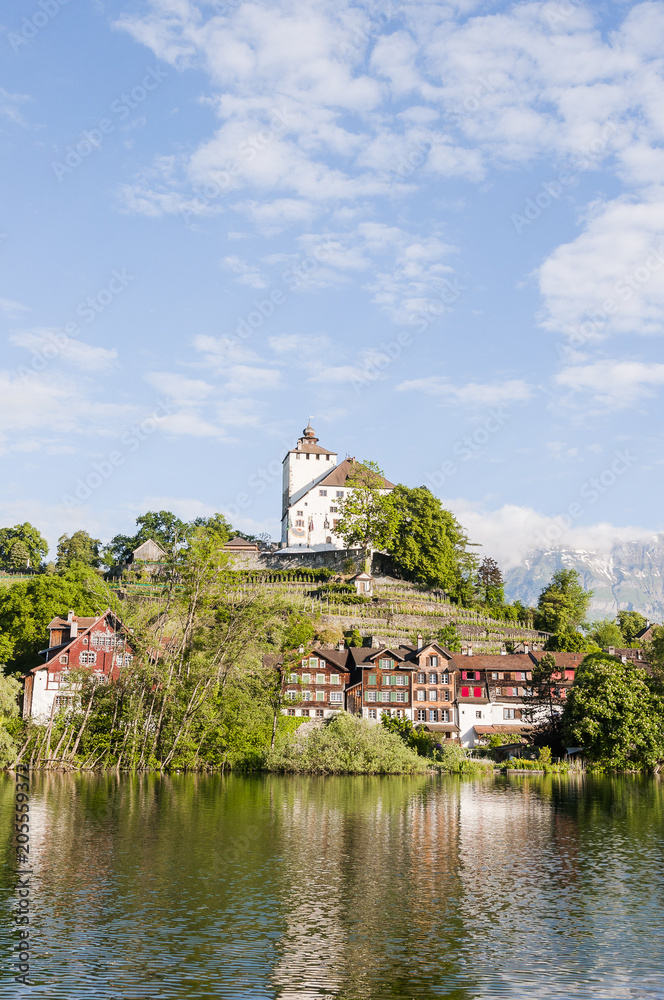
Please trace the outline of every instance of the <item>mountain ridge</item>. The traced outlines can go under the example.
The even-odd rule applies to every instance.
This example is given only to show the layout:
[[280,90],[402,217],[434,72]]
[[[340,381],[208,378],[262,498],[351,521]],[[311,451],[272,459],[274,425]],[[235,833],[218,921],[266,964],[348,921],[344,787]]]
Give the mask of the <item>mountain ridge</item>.
[[555,572],[561,569],[576,569],[585,589],[594,591],[591,606],[591,617],[613,617],[618,610],[637,610],[651,620],[664,621],[664,533],[658,533],[654,541],[621,541],[614,543],[609,552],[602,553],[564,547],[534,550],[526,557],[521,565],[506,571],[504,575],[506,600],[519,600],[530,606],[535,605],[542,589],[547,586]]

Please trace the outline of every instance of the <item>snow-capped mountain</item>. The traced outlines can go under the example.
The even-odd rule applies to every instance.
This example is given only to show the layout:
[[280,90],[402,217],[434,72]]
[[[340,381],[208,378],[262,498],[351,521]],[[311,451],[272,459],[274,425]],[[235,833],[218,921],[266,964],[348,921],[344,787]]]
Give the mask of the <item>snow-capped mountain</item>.
[[525,559],[522,565],[505,572],[505,593],[508,600],[519,600],[531,606],[535,604],[542,589],[549,583],[554,572],[562,568],[577,570],[584,588],[594,592],[590,614],[599,617],[612,617],[619,609],[636,610],[655,621],[664,621],[664,534],[658,534],[653,542],[626,541],[615,543],[609,553],[603,554],[589,551],[558,548],[535,551]]

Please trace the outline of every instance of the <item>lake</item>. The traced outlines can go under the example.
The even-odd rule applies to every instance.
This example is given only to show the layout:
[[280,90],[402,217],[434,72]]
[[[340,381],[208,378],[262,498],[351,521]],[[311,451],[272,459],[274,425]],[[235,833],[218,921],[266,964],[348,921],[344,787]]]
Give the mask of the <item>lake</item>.
[[[664,784],[657,778],[560,776],[422,777],[141,776],[33,774],[31,778],[32,937],[31,986],[16,985],[7,969],[13,937],[4,933],[1,997],[78,998],[255,998],[369,1000],[572,998],[664,998]],[[0,774],[3,927],[9,927],[17,896],[12,846],[14,777]]]

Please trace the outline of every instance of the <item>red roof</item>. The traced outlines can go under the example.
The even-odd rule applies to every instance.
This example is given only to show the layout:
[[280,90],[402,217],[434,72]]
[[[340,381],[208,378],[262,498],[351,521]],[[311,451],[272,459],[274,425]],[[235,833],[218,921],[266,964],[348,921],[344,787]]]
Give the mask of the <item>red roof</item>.
[[[553,652],[552,654],[555,658],[556,666],[568,669],[578,667],[587,654],[580,652]],[[549,655],[544,651],[532,651],[529,655],[539,663],[545,655]]]

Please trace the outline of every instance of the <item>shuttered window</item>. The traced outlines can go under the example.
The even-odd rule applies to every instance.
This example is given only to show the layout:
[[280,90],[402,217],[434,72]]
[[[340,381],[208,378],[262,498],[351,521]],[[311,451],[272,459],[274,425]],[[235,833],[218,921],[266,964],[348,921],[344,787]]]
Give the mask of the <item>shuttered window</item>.
[[473,689],[473,693],[474,697],[481,697],[482,695],[482,690],[480,687],[476,687]]
[[464,697],[468,697],[470,692],[470,691],[469,687],[462,687],[461,690],[461,696]]
[[377,682],[377,675],[375,674],[369,674],[368,677],[367,684],[375,686]]

